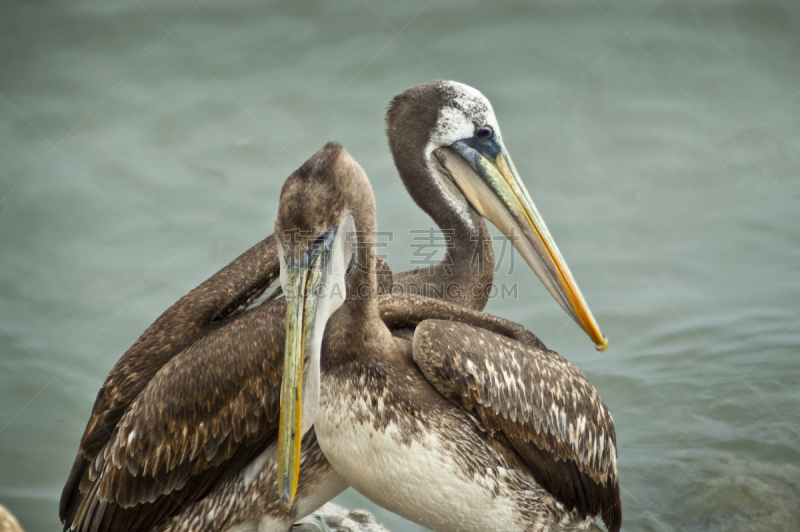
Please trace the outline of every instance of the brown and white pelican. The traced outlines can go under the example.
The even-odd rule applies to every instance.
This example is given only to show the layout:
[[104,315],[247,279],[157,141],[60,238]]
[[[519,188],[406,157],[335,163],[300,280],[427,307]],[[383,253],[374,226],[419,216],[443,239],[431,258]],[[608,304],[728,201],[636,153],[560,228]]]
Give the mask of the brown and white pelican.
[[336,471],[353,487],[383,507],[436,531],[518,530],[523,531],[598,530],[593,519],[599,516],[611,531],[619,532],[621,521],[614,424],[606,407],[583,373],[516,324],[429,298],[382,297],[389,303],[383,312],[414,328],[411,338],[396,337],[382,320],[375,273],[375,202],[365,174],[342,147],[330,143],[288,179],[283,187],[275,232],[284,236],[280,250],[281,282],[287,301],[286,342],[279,439],[279,470],[282,500],[290,506],[297,483],[301,435],[314,423],[319,446]]
[[[269,237],[243,254],[165,312],[118,361],[99,392],[74,465],[61,497],[60,516],[67,526],[80,530],[149,529],[170,519],[214,529],[235,521],[272,520],[272,529],[280,530],[346,487],[330,469],[315,444],[313,431],[305,435],[303,460],[321,484],[316,488],[306,481],[290,514],[277,511],[274,474],[254,474],[273,468],[277,405],[277,394],[282,372],[284,301],[271,301],[248,309],[279,273],[274,237]],[[394,99],[387,115],[387,135],[399,173],[414,198],[443,229],[453,229],[453,244],[444,260],[449,269],[434,267],[397,275],[391,293],[408,292],[440,297],[482,310],[493,271],[491,244],[481,213],[508,234],[529,263],[553,254],[544,247],[551,239],[538,237],[538,217],[501,144],[496,120],[487,99],[470,86],[441,80],[408,90]],[[222,499],[240,497],[239,485],[247,485],[248,495],[257,494],[252,510],[223,511]],[[597,344],[605,341],[588,311],[577,320]],[[469,146],[486,141],[488,159],[475,157]],[[506,172],[507,183],[492,181],[498,174],[487,171],[487,162]],[[261,372],[248,373],[238,368],[253,368],[267,359]],[[392,279],[387,267],[384,271],[384,286]],[[560,258],[544,266],[559,268]]]

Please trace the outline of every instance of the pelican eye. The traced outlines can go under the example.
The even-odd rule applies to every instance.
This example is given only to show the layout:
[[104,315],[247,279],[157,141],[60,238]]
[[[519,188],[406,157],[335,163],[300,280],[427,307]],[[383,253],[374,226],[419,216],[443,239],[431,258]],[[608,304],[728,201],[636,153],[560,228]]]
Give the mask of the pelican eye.
[[487,140],[491,138],[494,134],[493,129],[489,126],[478,127],[475,131],[474,136],[481,140]]

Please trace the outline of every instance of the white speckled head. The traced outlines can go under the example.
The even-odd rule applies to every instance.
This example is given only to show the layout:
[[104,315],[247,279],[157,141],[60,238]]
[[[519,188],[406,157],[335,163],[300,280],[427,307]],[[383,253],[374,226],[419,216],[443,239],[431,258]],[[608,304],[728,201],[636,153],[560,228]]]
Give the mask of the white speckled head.
[[444,97],[444,104],[440,108],[435,127],[431,132],[425,151],[426,158],[436,149],[443,146],[448,146],[459,140],[468,138],[473,136],[477,128],[484,126],[489,126],[500,140],[501,136],[499,126],[491,104],[487,98],[478,90],[465,84],[454,81],[442,81],[440,86]]

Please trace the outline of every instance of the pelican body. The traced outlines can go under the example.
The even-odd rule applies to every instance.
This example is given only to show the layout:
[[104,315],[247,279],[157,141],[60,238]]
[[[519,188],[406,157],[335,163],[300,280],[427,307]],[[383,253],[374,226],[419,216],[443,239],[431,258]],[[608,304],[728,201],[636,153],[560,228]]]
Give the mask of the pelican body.
[[[351,485],[374,502],[435,531],[544,530],[595,530],[594,517],[600,517],[611,531],[619,531],[621,520],[614,426],[610,414],[594,388],[578,370],[517,324],[429,298],[377,297],[374,248],[370,239],[376,232],[374,202],[366,175],[341,146],[329,144],[292,176],[283,187],[275,233],[305,235],[281,245],[281,282],[287,297],[287,327],[279,443],[279,480],[283,500],[289,508],[296,489],[300,436],[314,423],[319,446],[336,471]],[[321,200],[313,210],[304,208],[303,198],[311,191]],[[411,330],[407,335],[393,335],[391,328]]]

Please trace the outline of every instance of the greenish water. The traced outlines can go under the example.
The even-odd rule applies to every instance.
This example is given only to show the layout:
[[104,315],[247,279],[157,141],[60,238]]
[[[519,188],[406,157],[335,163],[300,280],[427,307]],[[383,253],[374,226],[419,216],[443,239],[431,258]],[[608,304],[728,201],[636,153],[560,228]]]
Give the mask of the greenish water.
[[[800,4],[768,2],[440,2],[216,2],[180,2],[0,3],[0,501],[12,508],[29,532],[57,529],[57,502],[97,390],[112,365],[137,336],[171,303],[272,230],[279,187],[287,175],[329,139],[343,143],[371,176],[377,198],[380,229],[394,233],[387,255],[394,270],[405,270],[413,256],[411,228],[426,229],[431,223],[410,201],[394,171],[383,134],[383,109],[394,94],[429,79],[452,78],[479,87],[492,101],[515,162],[612,346],[600,356],[517,258],[513,274],[507,252],[497,282],[517,283],[517,296],[493,300],[486,310],[519,321],[588,374],[613,413],[617,426],[625,530],[799,530],[800,518]],[[378,509],[376,515],[395,532],[420,528]],[[375,509],[350,490],[338,502]]]

